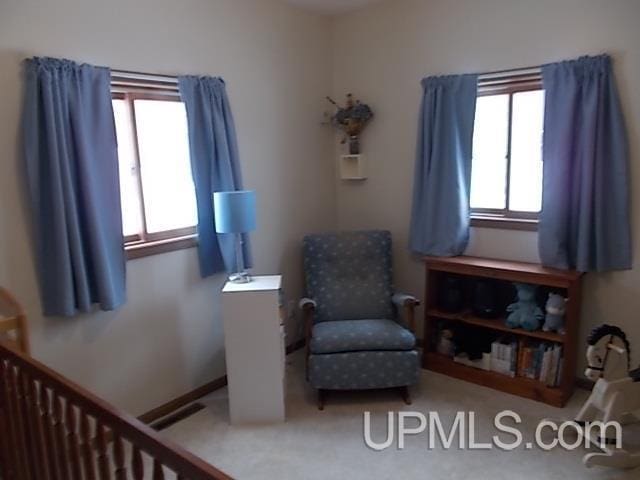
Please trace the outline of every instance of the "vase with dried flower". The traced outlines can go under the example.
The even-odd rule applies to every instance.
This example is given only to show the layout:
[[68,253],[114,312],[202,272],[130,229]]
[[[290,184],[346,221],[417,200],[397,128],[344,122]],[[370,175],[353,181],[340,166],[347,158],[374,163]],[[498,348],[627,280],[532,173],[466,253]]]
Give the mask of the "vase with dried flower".
[[360,154],[360,144],[359,137],[365,127],[373,117],[373,113],[370,107],[353,98],[353,94],[348,94],[346,104],[343,108],[331,98],[327,96],[327,100],[335,106],[337,110],[332,117],[332,123],[345,134],[341,142],[343,144],[348,142],[349,154],[354,155]]

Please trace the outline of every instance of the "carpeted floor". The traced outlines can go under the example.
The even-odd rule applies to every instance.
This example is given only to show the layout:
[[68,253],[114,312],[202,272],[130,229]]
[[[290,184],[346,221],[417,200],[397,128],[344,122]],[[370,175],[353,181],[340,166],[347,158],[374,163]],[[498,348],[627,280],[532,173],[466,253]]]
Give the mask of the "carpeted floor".
[[[406,437],[404,450],[397,449],[397,442],[384,451],[375,451],[365,446],[363,430],[363,411],[370,411],[372,418],[372,439],[381,443],[386,437],[387,412],[407,411],[438,412],[447,431],[458,411],[476,412],[476,437],[480,443],[490,440],[497,432],[493,426],[494,415],[503,410],[513,410],[522,417],[521,430],[526,441],[533,439],[536,425],[542,418],[572,418],[586,397],[588,392],[578,391],[565,409],[558,409],[430,372],[423,372],[420,385],[412,389],[413,404],[409,407],[402,402],[396,391],[330,394],[325,411],[317,411],[314,392],[304,383],[302,353],[298,352],[288,358],[287,422],[281,424],[258,426],[229,426],[226,389],[218,391],[202,400],[205,409],[163,431],[165,436],[238,479],[426,479],[430,480],[451,479],[495,480],[532,479],[610,479],[623,480],[640,479],[640,470],[620,471],[602,468],[586,469],[582,464],[583,449],[568,451],[557,449],[548,452],[538,448],[528,450],[523,446],[515,450],[461,450],[455,447],[445,450],[437,440],[435,447],[429,450],[429,433]],[[502,433],[503,441],[511,442],[513,437]]]

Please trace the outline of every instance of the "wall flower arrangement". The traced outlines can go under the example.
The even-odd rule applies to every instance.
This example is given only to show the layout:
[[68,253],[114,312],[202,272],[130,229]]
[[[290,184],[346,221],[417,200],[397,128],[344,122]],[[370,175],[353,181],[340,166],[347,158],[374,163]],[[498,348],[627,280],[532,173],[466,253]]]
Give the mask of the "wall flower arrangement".
[[348,94],[345,107],[341,106],[330,97],[326,99],[336,107],[336,112],[332,117],[332,124],[341,130],[345,134],[341,142],[344,145],[348,140],[349,150],[349,154],[356,155],[360,153],[360,146],[359,137],[365,127],[374,116],[373,112],[369,106],[354,99],[352,94]]

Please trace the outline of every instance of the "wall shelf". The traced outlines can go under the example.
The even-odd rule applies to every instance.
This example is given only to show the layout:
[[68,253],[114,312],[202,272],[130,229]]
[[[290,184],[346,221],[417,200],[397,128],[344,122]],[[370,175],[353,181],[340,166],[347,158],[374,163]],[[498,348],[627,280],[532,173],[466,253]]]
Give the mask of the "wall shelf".
[[339,158],[339,164],[338,168],[340,179],[348,181],[361,181],[366,179],[366,158],[360,154],[358,155],[341,155]]

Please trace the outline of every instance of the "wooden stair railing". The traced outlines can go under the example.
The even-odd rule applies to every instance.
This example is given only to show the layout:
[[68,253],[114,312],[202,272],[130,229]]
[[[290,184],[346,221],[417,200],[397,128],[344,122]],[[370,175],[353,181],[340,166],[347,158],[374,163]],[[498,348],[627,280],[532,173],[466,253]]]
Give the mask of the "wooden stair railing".
[[199,458],[161,438],[157,433],[133,417],[118,411],[107,403],[6,343],[0,342],[0,480],[163,480],[167,479],[218,480],[231,478]]

